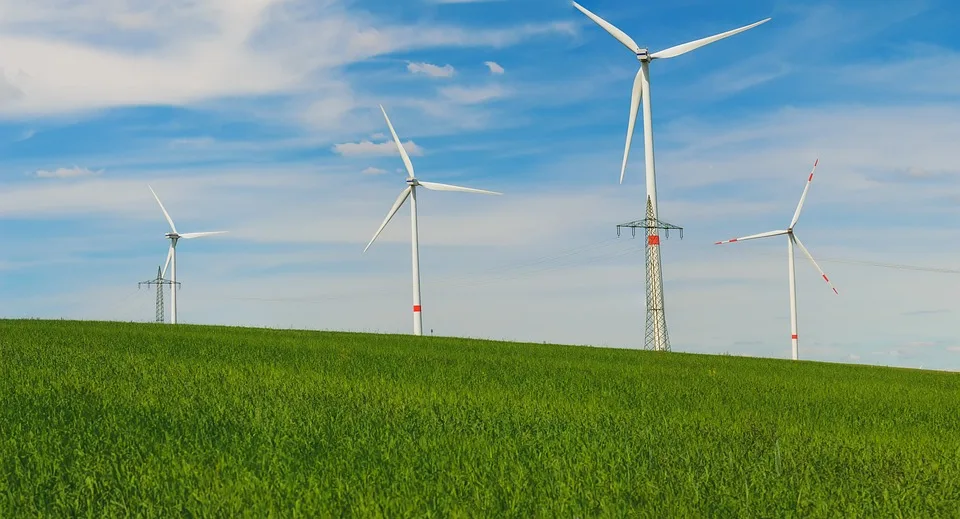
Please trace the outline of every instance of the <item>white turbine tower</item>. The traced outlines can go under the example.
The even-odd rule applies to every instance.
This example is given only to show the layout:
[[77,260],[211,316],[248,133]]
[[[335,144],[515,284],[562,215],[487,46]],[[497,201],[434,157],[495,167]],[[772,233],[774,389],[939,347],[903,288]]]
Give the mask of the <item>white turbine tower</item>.
[[406,181],[407,187],[402,191],[373,237],[364,249],[364,253],[373,243],[391,219],[409,196],[411,212],[413,301],[414,335],[422,335],[422,319],[420,285],[418,241],[418,230],[416,188],[420,186],[429,190],[444,191],[452,191],[496,195],[503,194],[497,192],[423,181],[418,180],[415,176],[412,163],[390,121],[381,104],[380,106],[393,139],[397,147],[408,174]]
[[639,104],[643,101],[643,115],[646,185],[645,219],[642,227],[647,228],[647,271],[646,275],[647,307],[647,346],[659,352],[669,350],[665,316],[658,229],[676,227],[660,222],[657,199],[654,151],[649,63],[656,59],[675,57],[757,26],[770,20],[770,18],[733,30],[668,48],[651,54],[646,48],[642,48],[627,34],[577,3],[572,1],[573,6],[606,31],[635,54],[640,63],[633,85],[627,131],[620,178],[622,184],[632,141]]
[[167,257],[161,273],[161,278],[164,277],[167,267],[170,266],[171,270],[171,324],[177,324],[177,301],[176,278],[176,246],[179,239],[190,239],[220,234],[227,233],[228,231],[194,232],[195,233],[179,233],[176,229],[175,224],[152,187],[147,185],[160,207],[165,217],[171,228],[172,232],[164,234],[166,238],[170,239],[170,245]]
[[821,275],[823,279],[834,292],[838,294],[837,290],[806,248],[795,234],[794,227],[799,219],[804,202],[813,179],[815,170],[818,164],[818,158],[811,171],[797,207],[789,226],[786,230],[773,231],[717,242],[718,245],[748,240],[783,235],[788,235],[788,269],[790,301],[792,356],[793,360],[798,360],[798,338],[797,305],[794,251],[794,243],[804,253]]

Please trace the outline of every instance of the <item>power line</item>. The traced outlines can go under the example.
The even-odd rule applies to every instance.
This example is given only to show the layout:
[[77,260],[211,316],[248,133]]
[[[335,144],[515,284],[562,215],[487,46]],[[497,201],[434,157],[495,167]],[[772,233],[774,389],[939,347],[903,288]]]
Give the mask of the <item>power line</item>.
[[[561,250],[555,253],[523,261],[494,266],[465,274],[435,278],[430,280],[431,285],[447,288],[472,288],[516,281],[532,275],[545,273],[571,267],[587,265],[600,265],[630,255],[644,252],[634,247],[620,248],[617,238],[609,238]],[[299,297],[213,296],[207,295],[199,297],[223,300],[286,303],[319,304],[334,301],[395,294],[396,289],[392,287],[378,287],[366,290],[354,290],[347,293],[314,295]],[[948,274],[960,274],[960,269],[953,269],[840,258],[816,258],[820,261],[831,263],[842,263],[898,270]],[[777,253],[762,251],[756,253],[763,256],[778,257]]]

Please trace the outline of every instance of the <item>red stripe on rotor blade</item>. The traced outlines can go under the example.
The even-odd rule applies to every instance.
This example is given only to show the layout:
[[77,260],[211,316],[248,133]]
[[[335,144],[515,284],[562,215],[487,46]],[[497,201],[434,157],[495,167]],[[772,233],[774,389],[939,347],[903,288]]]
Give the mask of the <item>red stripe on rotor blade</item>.
[[813,173],[811,173],[808,178],[808,182],[811,182],[813,178]]
[[814,167],[816,167],[818,165],[819,159],[816,159],[815,162]]
[[727,242],[733,243],[731,242],[736,242],[739,240],[737,239],[732,239]]
[[413,308],[414,313],[421,312],[421,305],[414,305]]
[[658,235],[651,235],[653,236],[648,236],[648,245],[658,245],[660,244],[660,240]]
[[794,340],[797,340],[798,339],[798,335],[796,334],[794,334],[790,337]]
[[829,282],[829,280],[826,275],[822,275],[823,279],[828,282]]

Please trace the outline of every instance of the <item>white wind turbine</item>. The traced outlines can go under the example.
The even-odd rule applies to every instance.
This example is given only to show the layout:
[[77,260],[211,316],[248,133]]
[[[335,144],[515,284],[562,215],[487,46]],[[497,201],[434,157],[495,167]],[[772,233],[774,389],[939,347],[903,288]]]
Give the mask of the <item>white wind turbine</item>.
[[647,302],[647,345],[656,351],[669,350],[666,327],[658,230],[660,224],[656,184],[652,116],[651,88],[649,66],[650,62],[657,59],[675,57],[757,26],[770,20],[770,18],[736,29],[672,47],[653,53],[641,47],[627,34],[574,1],[572,5],[634,53],[641,65],[633,82],[627,132],[621,169],[620,184],[622,184],[627,164],[640,102],[643,101],[643,124],[645,163],[646,197],[643,210],[648,223],[646,280]]
[[408,174],[406,181],[407,187],[402,191],[373,237],[364,249],[364,253],[373,243],[391,219],[409,196],[411,210],[413,301],[414,329],[414,335],[422,335],[422,320],[419,267],[418,238],[418,230],[416,189],[419,185],[429,190],[444,191],[452,191],[496,195],[503,194],[497,192],[423,181],[418,180],[415,176],[412,163],[390,121],[382,105],[380,106],[393,139],[397,147]]
[[168,264],[171,268],[171,324],[177,324],[177,301],[176,278],[176,246],[179,239],[190,239],[220,234],[226,233],[229,231],[196,232],[192,233],[179,233],[176,229],[174,222],[151,186],[147,185],[160,207],[165,217],[171,228],[172,232],[164,234],[166,238],[170,239],[170,248],[163,268],[161,274],[161,278],[164,277]]
[[740,28],[665,49],[651,54],[646,48],[641,48],[632,38],[616,27],[580,5],[576,2],[572,2],[575,7],[619,41],[635,54],[641,65],[635,78],[632,91],[627,133],[621,171],[620,182],[622,184],[631,144],[639,105],[643,100],[643,120],[647,194],[651,201],[655,218],[658,218],[653,143],[649,63],[656,59],[676,57],[706,45],[750,29],[771,20],[768,18]]
[[755,239],[782,235],[786,234],[788,238],[788,267],[790,302],[792,356],[793,360],[798,360],[798,338],[797,305],[794,251],[794,244],[796,244],[812,263],[819,272],[823,279],[834,292],[838,294],[837,290],[806,248],[795,234],[794,227],[798,221],[806,197],[814,176],[814,172],[818,164],[818,158],[811,171],[797,207],[789,226],[786,230],[773,231],[717,242],[717,245]]

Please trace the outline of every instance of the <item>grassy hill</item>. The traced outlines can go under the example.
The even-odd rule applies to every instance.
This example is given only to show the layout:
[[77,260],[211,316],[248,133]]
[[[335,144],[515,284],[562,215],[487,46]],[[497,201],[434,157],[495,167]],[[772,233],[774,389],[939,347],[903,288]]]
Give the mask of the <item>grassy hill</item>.
[[276,517],[407,516],[564,517],[642,515],[656,517],[960,517],[960,377],[954,374],[816,363],[438,338],[212,327],[55,321],[0,321],[0,516],[160,516]]

